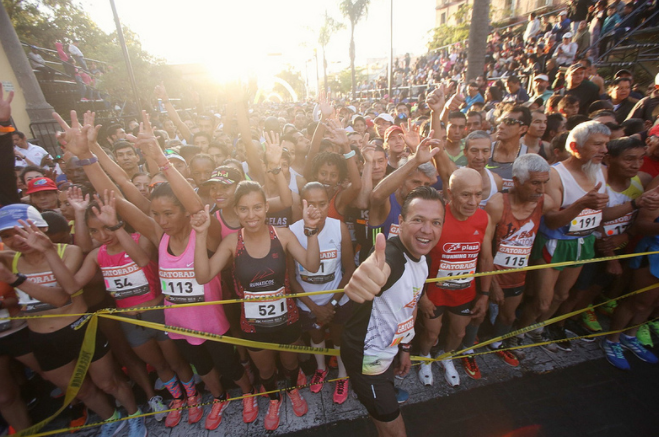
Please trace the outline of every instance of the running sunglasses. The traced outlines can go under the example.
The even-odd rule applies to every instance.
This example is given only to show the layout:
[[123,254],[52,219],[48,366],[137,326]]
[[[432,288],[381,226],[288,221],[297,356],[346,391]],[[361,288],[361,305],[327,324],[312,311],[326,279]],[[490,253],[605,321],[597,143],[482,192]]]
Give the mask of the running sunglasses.
[[499,120],[499,123],[502,123],[509,126],[512,126],[516,124],[523,126],[526,124],[522,121],[511,117],[506,117]]

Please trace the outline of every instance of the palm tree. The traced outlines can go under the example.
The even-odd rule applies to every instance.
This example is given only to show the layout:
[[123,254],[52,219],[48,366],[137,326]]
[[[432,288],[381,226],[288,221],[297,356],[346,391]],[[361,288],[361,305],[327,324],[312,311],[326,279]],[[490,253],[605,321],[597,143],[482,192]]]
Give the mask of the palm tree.
[[370,0],[341,0],[339,7],[342,13],[350,22],[350,28],[351,34],[349,56],[350,54],[352,93],[352,98],[355,99],[356,77],[355,66],[354,62],[355,58],[355,52],[354,31],[355,27],[358,23],[367,13]]
[[472,14],[469,33],[468,59],[467,81],[474,79],[483,74],[485,61],[487,38],[490,26],[490,0],[473,0]]
[[323,68],[324,88],[324,92],[327,92],[328,88],[327,79],[327,73],[326,69],[327,65],[325,53],[326,46],[330,43],[330,37],[337,31],[345,27],[343,23],[338,22],[328,15],[327,11],[325,11],[325,19],[323,24],[319,31],[318,42],[321,46],[322,50]]

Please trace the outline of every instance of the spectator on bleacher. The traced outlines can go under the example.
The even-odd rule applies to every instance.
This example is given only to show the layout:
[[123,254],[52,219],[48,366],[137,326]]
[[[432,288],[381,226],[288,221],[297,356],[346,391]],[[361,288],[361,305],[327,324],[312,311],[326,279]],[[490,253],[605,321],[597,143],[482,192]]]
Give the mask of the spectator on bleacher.
[[79,39],[74,39],[69,45],[68,50],[72,57],[76,60],[77,64],[86,70],[88,70],[88,68],[82,52],[78,47]]
[[58,55],[61,61],[65,72],[71,79],[75,79],[76,71],[75,67],[71,61],[72,59],[64,50],[63,45],[60,41],[56,41],[55,45]]
[[582,21],[586,20],[588,12],[588,8],[592,0],[571,0],[568,6],[568,12],[567,16],[571,21],[571,31],[573,34],[576,33],[579,26]]
[[548,76],[544,74],[539,74],[534,77],[533,85],[534,95],[529,100],[535,100],[542,97],[543,105],[553,94],[553,90],[549,89],[549,85],[550,85]]
[[616,72],[614,76],[614,80],[620,78],[626,78],[630,80],[631,84],[631,90],[629,98],[630,101],[635,104],[639,100],[645,97],[644,95],[634,90],[634,80],[633,75],[631,71],[626,69],[621,69]]
[[550,58],[546,60],[545,73],[547,74],[549,83],[552,84],[554,83],[559,72],[559,67],[555,59],[554,58]]
[[591,7],[588,18],[589,24],[589,30],[591,37],[590,45],[593,46],[594,53],[595,57],[598,53],[598,46],[595,44],[599,39],[604,21],[606,17],[606,0],[599,0],[596,5]]
[[577,63],[570,66],[566,73],[566,85],[564,95],[572,95],[579,99],[579,113],[586,115],[590,104],[599,99],[599,87],[589,80],[585,78],[585,67],[582,65]]
[[535,11],[530,13],[529,17],[529,21],[525,31],[523,37],[524,42],[528,44],[541,32],[540,21],[536,17]]
[[629,101],[629,97],[631,90],[631,79],[621,77],[614,80],[609,87],[609,95],[614,106],[615,117],[618,124],[621,124],[634,107],[634,102]]
[[40,54],[35,46],[30,46],[30,51],[28,54],[28,58],[30,62],[32,69],[39,73],[43,78],[45,80],[49,81],[53,79],[54,74],[54,70],[47,66],[46,62]]
[[577,53],[577,44],[571,41],[573,36],[571,32],[567,32],[563,35],[562,42],[556,49],[554,56],[559,66],[567,66],[572,64]]
[[479,102],[484,102],[484,98],[480,93],[478,84],[475,82],[470,82],[468,86],[468,92],[464,102],[460,111],[465,114],[469,111],[474,103]]
[[578,58],[582,57],[587,55],[587,52],[590,46],[590,33],[588,29],[588,22],[584,20],[580,22],[576,33],[573,37],[573,43],[577,45],[576,56]]
[[629,113],[628,118],[639,118],[644,120],[651,125],[655,118],[657,113],[657,108],[659,108],[659,73],[655,77],[654,87],[650,95],[638,101],[634,107]]
[[106,131],[106,140],[110,147],[112,147],[114,143],[120,140],[126,140],[126,133],[124,129],[121,125],[117,124],[113,124],[108,127]]
[[41,147],[28,142],[24,133],[19,131],[12,132],[12,137],[14,146],[15,162],[16,160],[15,167],[20,168],[25,167],[29,165],[36,166],[41,168],[44,157],[49,157],[52,159],[47,151]]
[[555,35],[557,41],[561,40],[564,34],[569,31],[571,22],[569,18],[567,18],[567,11],[561,11],[558,16],[557,20],[551,32]]
[[506,79],[505,85],[507,92],[504,96],[503,102],[513,102],[519,104],[527,102],[530,99],[526,91],[522,86],[519,77],[512,75]]

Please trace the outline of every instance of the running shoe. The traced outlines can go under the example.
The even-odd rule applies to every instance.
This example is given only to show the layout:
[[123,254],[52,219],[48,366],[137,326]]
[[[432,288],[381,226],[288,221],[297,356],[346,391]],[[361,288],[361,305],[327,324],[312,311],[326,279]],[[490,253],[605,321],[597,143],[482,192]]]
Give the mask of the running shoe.
[[647,323],[640,326],[637,332],[636,337],[641,345],[645,347],[652,348],[653,346],[653,340],[651,335],[650,328]]
[[[72,416],[69,426],[72,428],[74,428],[86,425],[88,422],[88,412],[86,406],[81,403],[76,405],[70,405],[68,409]],[[70,433],[75,433],[77,430],[71,430]]]
[[182,414],[182,410],[181,408],[185,406],[185,401],[181,399],[175,399],[170,402],[169,408],[174,410],[169,412],[165,421],[165,426],[170,428],[176,426],[180,423]]
[[160,391],[164,389],[166,387],[160,378],[157,378],[154,384],[154,390],[156,391]]
[[611,342],[605,338],[601,340],[600,346],[605,354],[606,360],[612,365],[617,368],[621,370],[630,370],[630,366],[624,355],[622,350],[621,343],[617,342]]
[[168,414],[162,411],[168,410],[167,409],[163,402],[163,398],[157,395],[149,399],[148,403],[152,411],[156,413],[154,417],[156,421],[162,421]]
[[431,386],[433,385],[432,362],[422,362],[419,369],[418,373],[418,377],[423,386]]
[[299,417],[304,416],[308,411],[308,407],[307,403],[297,389],[292,390],[288,391],[288,395],[291,400],[294,414]]
[[657,336],[659,336],[659,321],[650,321],[646,323],[650,328],[651,331]]
[[333,397],[333,402],[339,404],[343,404],[347,400],[349,391],[349,379],[339,379],[336,383],[334,392]]
[[550,334],[549,329],[542,331],[541,337],[541,341],[542,343],[549,342],[551,343],[545,344],[542,347],[546,350],[550,352],[555,353],[558,351],[558,346],[553,342],[554,340]]
[[251,397],[246,397],[242,399],[243,409],[243,419],[244,423],[251,423],[255,421],[258,416],[258,411],[259,411],[258,407],[257,396],[249,396]]
[[306,376],[302,370],[303,369],[299,368],[299,372],[297,378],[297,386],[300,387],[307,385],[307,380]]
[[460,378],[458,373],[455,367],[452,359],[446,359],[441,361],[443,367],[445,372],[445,379],[449,385],[449,386],[454,387],[460,385]]
[[[503,341],[504,348],[517,348],[523,345],[523,337],[514,336]],[[520,348],[518,349],[514,349],[510,351],[518,360],[523,360],[526,356],[524,349]]]
[[[511,351],[502,350],[498,350],[494,353],[501,358],[504,362],[512,367],[517,367],[519,366],[519,362],[517,358]],[[505,348],[504,344],[503,344],[497,349],[503,349]]]
[[481,373],[479,368],[476,362],[475,357],[466,357],[461,359],[464,369],[468,376],[476,380],[481,379]]
[[264,425],[265,429],[269,431],[273,431],[277,429],[279,425],[280,421],[280,412],[283,401],[281,398],[278,400],[270,400],[269,407],[266,415],[264,419]]
[[601,332],[602,328],[597,318],[597,315],[590,305],[588,310],[582,313],[581,320],[582,325],[589,331],[594,332]]
[[328,366],[333,369],[339,368],[338,367],[338,360],[336,356],[331,356],[329,361]]
[[328,373],[327,369],[323,370],[317,369],[311,379],[310,391],[313,393],[319,393],[322,389]]
[[[574,334],[575,336],[580,337],[588,336],[594,333],[585,328],[582,324],[576,321],[569,319],[571,320],[567,320],[565,325],[567,330]],[[580,338],[581,341],[587,342],[591,342],[595,341],[595,337],[587,337],[585,338]]]
[[[105,424],[101,426],[100,431],[99,437],[113,437],[122,430],[125,426],[127,421],[123,420],[111,422]],[[119,417],[122,417],[121,413]]]
[[222,420],[222,415],[224,411],[229,405],[229,401],[221,401],[216,399],[211,406],[211,410],[205,421],[205,429],[209,430],[213,430],[217,429],[220,424]]
[[[135,417],[127,420],[129,428],[128,437],[146,437],[148,433],[145,423],[145,420],[143,416],[139,417]],[[143,414],[139,409],[138,412],[139,414]]]
[[548,329],[550,336],[556,342],[555,344],[557,348],[563,351],[568,352],[572,351],[571,346],[570,340],[568,338],[564,327],[562,327],[555,325],[549,325]]
[[403,389],[395,387],[396,398],[398,404],[402,404],[408,401],[409,399],[409,392]]
[[188,407],[189,405],[188,412],[188,423],[193,424],[199,422],[203,416],[204,411],[202,406],[200,405],[202,400],[202,396],[198,393],[194,396],[188,397],[187,402]]
[[533,343],[540,343],[544,341],[543,338],[544,329],[542,328],[537,328],[537,329],[530,331],[525,334]]
[[611,317],[613,314],[617,305],[617,301],[613,300],[610,300],[596,308],[602,314]]
[[653,364],[659,363],[659,358],[640,344],[637,338],[633,336],[628,336],[624,334],[620,334],[620,343],[622,347],[630,351],[638,358],[643,361]]

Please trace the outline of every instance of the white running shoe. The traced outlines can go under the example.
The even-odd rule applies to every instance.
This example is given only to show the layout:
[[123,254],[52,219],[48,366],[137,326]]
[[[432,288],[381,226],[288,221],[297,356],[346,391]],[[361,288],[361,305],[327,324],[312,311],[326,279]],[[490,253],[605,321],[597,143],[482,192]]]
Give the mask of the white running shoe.
[[421,363],[418,373],[418,377],[423,386],[431,386],[433,385],[432,362]]
[[149,400],[148,403],[152,411],[158,414],[154,415],[155,420],[160,422],[166,417],[168,413],[163,411],[167,410],[169,408],[164,405],[163,398],[160,396],[156,395]]
[[441,361],[445,371],[445,379],[451,387],[460,386],[460,378],[458,373],[454,365],[453,360],[449,359],[446,359]]

